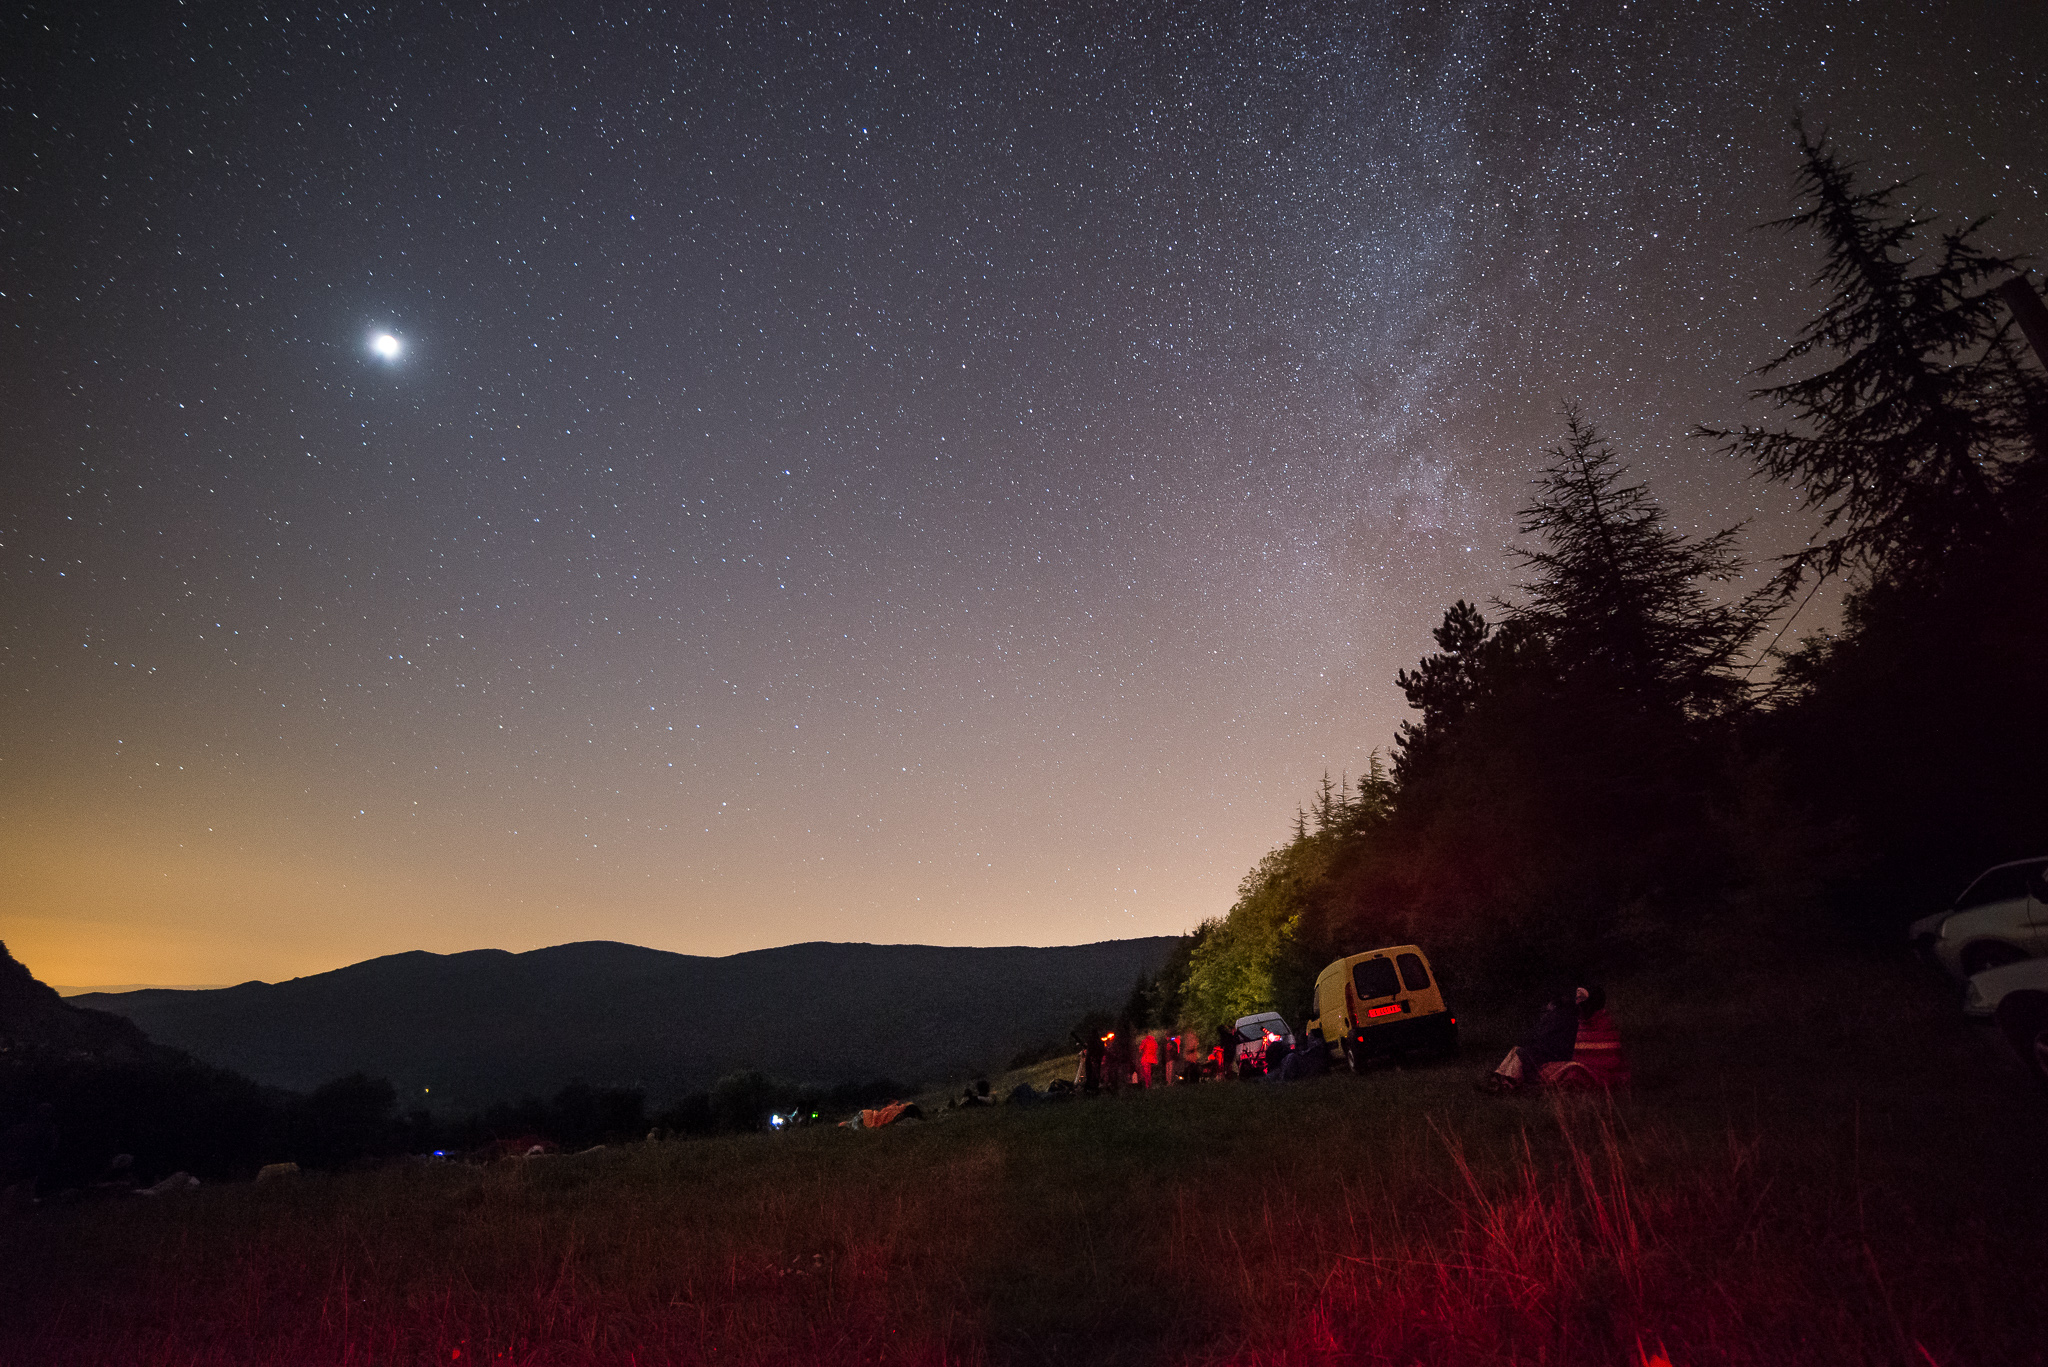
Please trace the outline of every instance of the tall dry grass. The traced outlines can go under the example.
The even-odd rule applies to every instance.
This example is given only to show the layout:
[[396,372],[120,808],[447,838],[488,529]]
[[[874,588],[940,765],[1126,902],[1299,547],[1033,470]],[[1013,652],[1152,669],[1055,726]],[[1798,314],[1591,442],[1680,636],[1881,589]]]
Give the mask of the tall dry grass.
[[1858,1156],[1734,1129],[1676,1129],[1655,1108],[1582,1098],[1403,1111],[1388,1103],[1420,1088],[1444,1102],[1460,1075],[1337,1079],[1285,1090],[1224,1085],[1012,1114],[973,1112],[919,1129],[658,1145],[471,1169],[437,1166],[196,1192],[183,1199],[47,1212],[0,1230],[0,1361],[23,1364],[545,1364],[850,1363],[1639,1364],[1660,1350],[1678,1367],[1712,1364],[1982,1364],[2041,1361],[2048,1314],[2038,1290],[2042,1245],[2002,1246],[1995,1228],[1912,1208],[1859,1171]]
[[[1833,1184],[1777,1164],[1767,1142],[1728,1131],[1712,1150],[1668,1132],[1632,1133],[1609,1106],[1588,1097],[1552,1100],[1549,1142],[1539,1147],[1525,1131],[1507,1163],[1478,1163],[1459,1134],[1436,1124],[1432,1136],[1449,1168],[1438,1181],[1419,1185],[1405,1175],[1430,1166],[1423,1158],[1368,1173],[1336,1175],[1323,1187],[1289,1184],[1263,1188],[1255,1211],[1179,1193],[1171,1241],[1178,1275],[1205,1303],[1230,1305],[1236,1333],[1200,1357],[1233,1364],[1362,1363],[1415,1364],[1638,1363],[1666,1353],[1674,1364],[1913,1364],[2039,1360],[2043,1320],[2026,1279],[2011,1276],[1993,1243],[1949,1243],[1940,1256],[1949,1273],[1929,1282],[1927,1257],[1897,1258],[1898,1230],[1874,1235],[1847,1171]],[[2016,1298],[1979,1319],[1959,1313],[1956,1281],[1974,1277],[1981,1295]]]
[[14,1289],[34,1298],[35,1325],[0,1328],[0,1359],[12,1364],[474,1364],[635,1364],[842,1362],[936,1364],[959,1362],[973,1336],[961,1274],[963,1233],[947,1213],[982,1198],[1001,1166],[995,1149],[973,1146],[911,1170],[852,1152],[807,1177],[746,1140],[722,1144],[667,1145],[469,1169],[440,1166],[191,1193],[190,1197],[73,1213],[70,1229],[16,1227],[4,1248],[9,1259],[39,1255],[40,1266],[13,1268]]

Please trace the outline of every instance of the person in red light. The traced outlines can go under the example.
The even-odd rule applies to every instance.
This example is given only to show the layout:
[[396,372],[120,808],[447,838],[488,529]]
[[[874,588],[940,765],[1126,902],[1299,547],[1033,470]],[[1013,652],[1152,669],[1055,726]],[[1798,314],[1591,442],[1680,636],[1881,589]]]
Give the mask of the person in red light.
[[1135,1053],[1131,1040],[1131,1028],[1128,1021],[1122,1021],[1116,1030],[1107,1037],[1108,1067],[1104,1080],[1105,1087],[1113,1094],[1131,1082],[1135,1069]]
[[1605,1008],[1604,990],[1596,986],[1586,990],[1588,996],[1580,1004],[1580,1019],[1570,1069],[1557,1080],[1567,1084],[1590,1085],[1608,1088],[1628,1086],[1631,1079],[1619,1032]]
[[1147,1032],[1140,1041],[1138,1048],[1138,1062],[1139,1086],[1144,1089],[1150,1089],[1154,1084],[1154,1075],[1160,1060],[1160,1046],[1158,1036]]
[[1509,1053],[1494,1071],[1481,1081],[1482,1091],[1507,1092],[1535,1085],[1570,1088],[1608,1088],[1627,1084],[1629,1075],[1617,1028],[1606,1011],[1604,988],[1582,986],[1548,1004],[1533,1033]]

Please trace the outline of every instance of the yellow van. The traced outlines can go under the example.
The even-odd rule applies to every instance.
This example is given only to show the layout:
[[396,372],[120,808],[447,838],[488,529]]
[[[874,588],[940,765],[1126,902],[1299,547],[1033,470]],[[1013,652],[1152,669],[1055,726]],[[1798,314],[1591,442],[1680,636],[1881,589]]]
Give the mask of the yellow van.
[[1427,958],[1418,946],[1403,945],[1360,953],[1337,960],[1322,970],[1316,981],[1315,998],[1322,1035],[1333,1049],[1340,1049],[1355,1072],[1374,1056],[1403,1057],[1411,1052],[1456,1053],[1457,1021],[1447,1008]]

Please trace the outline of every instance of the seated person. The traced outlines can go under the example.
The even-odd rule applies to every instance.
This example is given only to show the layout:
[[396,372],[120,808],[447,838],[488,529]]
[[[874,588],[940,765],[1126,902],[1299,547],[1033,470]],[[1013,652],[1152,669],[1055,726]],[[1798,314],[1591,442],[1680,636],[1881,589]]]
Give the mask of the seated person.
[[1546,1081],[1542,1070],[1573,1062],[1580,1021],[1580,1007],[1591,998],[1589,989],[1581,987],[1547,1002],[1533,1030],[1479,1083],[1484,1091],[1505,1092]]
[[1319,1022],[1313,1022],[1305,1028],[1301,1041],[1294,1050],[1286,1055],[1278,1070],[1278,1078],[1283,1081],[1300,1080],[1323,1075],[1328,1069],[1329,1057],[1326,1043],[1319,1028]]

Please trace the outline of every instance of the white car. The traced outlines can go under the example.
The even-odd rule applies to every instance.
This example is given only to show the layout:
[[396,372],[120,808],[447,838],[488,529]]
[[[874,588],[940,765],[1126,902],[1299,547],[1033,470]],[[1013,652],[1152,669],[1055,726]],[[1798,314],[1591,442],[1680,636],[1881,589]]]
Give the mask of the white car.
[[1283,1018],[1273,1011],[1238,1018],[1233,1027],[1236,1043],[1231,1057],[1240,1076],[1266,1072],[1266,1054],[1269,1044],[1282,1041],[1290,1051],[1296,1044],[1295,1036]]
[[2034,958],[1992,968],[1969,978],[1963,1009],[1968,1016],[1995,1022],[2038,1081],[2048,1088],[2048,958]]
[[2048,855],[1996,865],[1973,880],[1949,910],[1915,921],[1908,931],[1910,939],[1955,978],[1967,979],[1991,968],[2048,955]]

